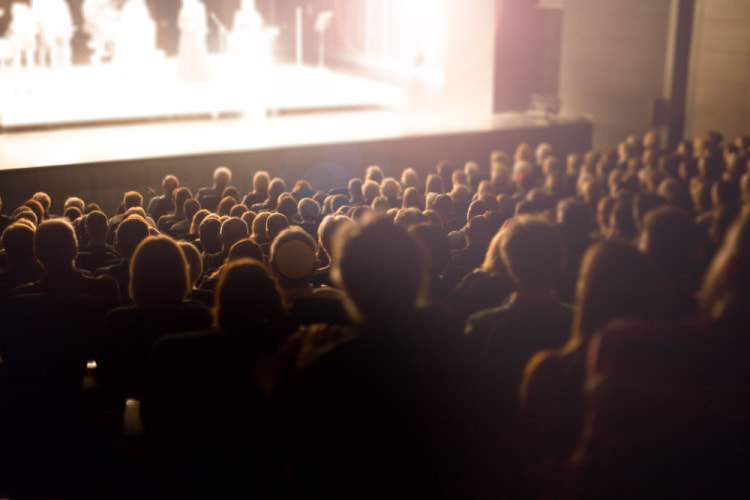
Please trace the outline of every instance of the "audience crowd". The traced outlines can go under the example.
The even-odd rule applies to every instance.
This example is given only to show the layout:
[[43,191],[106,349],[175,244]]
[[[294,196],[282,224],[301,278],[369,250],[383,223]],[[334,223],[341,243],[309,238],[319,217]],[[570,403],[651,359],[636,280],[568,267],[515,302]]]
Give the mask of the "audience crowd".
[[716,131],[663,150],[657,132],[625,139],[615,151],[556,156],[552,146],[520,144],[512,155],[496,150],[486,164],[442,162],[423,179],[412,167],[391,178],[375,165],[343,187],[324,194],[304,180],[272,178],[266,171],[255,171],[251,193],[239,192],[227,167],[216,168],[211,184],[193,193],[172,174],[163,178],[163,194],[126,191],[117,214],[104,214],[96,203],[71,196],[60,206],[40,191],[0,220],[0,495],[21,498],[241,497],[302,498],[418,497],[423,498],[738,498],[750,495],[746,473],[750,456],[750,338],[743,300],[750,299],[750,139],[742,136],[730,144]]

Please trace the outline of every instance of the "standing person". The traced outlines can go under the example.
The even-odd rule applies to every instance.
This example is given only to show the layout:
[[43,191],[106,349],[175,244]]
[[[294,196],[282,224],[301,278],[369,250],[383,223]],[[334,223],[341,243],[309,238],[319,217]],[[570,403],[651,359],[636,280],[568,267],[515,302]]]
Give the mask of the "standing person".
[[34,16],[28,5],[17,3],[12,3],[12,21],[9,28],[10,32],[10,39],[13,55],[13,64],[15,68],[20,68],[23,60],[27,68],[33,68],[35,65],[34,54],[37,47],[37,42],[36,38],[38,27],[34,20]]
[[72,59],[71,41],[73,36],[73,21],[69,6],[64,0],[33,0],[32,5],[32,10],[38,21],[40,30],[39,61],[41,66],[46,66],[49,60],[50,67],[55,68],[70,66]]
[[178,17],[178,24],[180,31],[180,36],[178,54],[178,72],[180,80],[189,81],[204,81],[208,79],[208,56],[206,43],[207,27],[207,18],[206,7],[198,0],[183,0]]

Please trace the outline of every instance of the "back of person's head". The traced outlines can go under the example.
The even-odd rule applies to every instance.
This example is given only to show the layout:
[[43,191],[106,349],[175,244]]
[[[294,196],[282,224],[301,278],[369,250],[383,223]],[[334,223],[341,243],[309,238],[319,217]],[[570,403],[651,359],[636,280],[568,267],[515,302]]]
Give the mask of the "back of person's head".
[[187,220],[192,222],[192,221],[196,214],[201,208],[200,203],[196,200],[192,198],[188,198],[190,199],[185,200],[183,204],[183,212]]
[[222,189],[230,184],[232,179],[232,173],[230,169],[224,166],[219,166],[214,170],[213,177],[213,182],[216,187]]
[[217,207],[216,213],[220,216],[228,216],[231,212],[232,208],[237,204],[237,200],[231,196],[227,196],[222,198]]
[[249,236],[249,231],[245,222],[241,218],[231,217],[224,221],[221,225],[219,237],[220,237],[224,250],[228,253],[229,249],[237,242]]
[[427,253],[429,258],[428,270],[431,278],[438,278],[449,265],[451,253],[449,239],[441,227],[430,223],[422,223],[410,227],[408,230],[410,235],[420,242]]
[[269,241],[272,242],[276,239],[281,232],[289,227],[289,222],[288,218],[284,215],[280,213],[272,213],[266,220],[266,234]]
[[74,260],[77,255],[77,240],[73,226],[63,219],[52,219],[39,224],[34,235],[34,255],[47,272],[63,271],[72,269]]
[[371,180],[375,182],[379,185],[385,177],[383,170],[378,165],[372,165],[367,167],[365,174],[365,181],[369,181]]
[[412,207],[398,210],[398,211],[394,219],[394,223],[407,229],[415,225],[429,222],[429,219],[417,208]]
[[689,212],[673,207],[661,207],[647,214],[644,221],[644,228],[639,246],[660,274],[674,278],[678,278],[693,271],[697,261],[700,241],[698,228],[693,217]]
[[319,204],[315,200],[311,198],[302,198],[297,205],[297,210],[301,217],[304,222],[313,223],[317,221],[320,214],[321,209]]
[[9,265],[16,263],[24,263],[34,261],[34,239],[35,229],[25,224],[16,222],[8,226],[3,232],[0,241],[5,250]]
[[65,201],[63,207],[63,211],[67,209],[67,208],[71,206],[75,206],[79,208],[79,210],[83,211],[85,207],[85,203],[84,202],[81,198],[77,197],[68,197]]
[[253,335],[263,335],[272,332],[281,333],[285,321],[286,309],[282,294],[276,282],[262,263],[256,259],[242,258],[229,263],[222,274],[216,289],[214,312],[215,327],[225,331],[246,333]]
[[338,212],[342,207],[346,206],[349,200],[344,194],[338,194],[331,197],[330,200],[331,212]]
[[394,203],[399,197],[401,193],[401,186],[397,180],[393,178],[389,177],[383,180],[380,186],[380,194],[386,198],[390,203]]
[[478,215],[473,217],[467,222],[466,229],[466,236],[467,246],[474,248],[487,248],[494,233],[490,219],[484,215]]
[[308,284],[317,266],[317,243],[308,233],[296,227],[283,229],[270,246],[270,264],[282,287]]
[[121,222],[117,227],[115,237],[115,248],[119,255],[124,258],[130,258],[137,247],[145,238],[149,236],[149,226],[141,217],[132,217]]
[[484,201],[479,199],[474,201],[469,205],[467,213],[467,221],[474,217],[485,214],[488,210],[487,203]]
[[269,212],[262,212],[257,214],[253,221],[251,238],[258,244],[262,244],[268,242],[269,240],[266,230],[266,224],[268,217],[272,214]]
[[143,198],[141,194],[136,191],[129,191],[125,193],[123,200],[123,205],[126,210],[133,207],[142,207]]
[[269,185],[268,191],[268,196],[273,202],[277,201],[279,196],[286,191],[286,184],[283,179],[277,177],[272,180]]
[[387,212],[389,209],[389,205],[388,201],[385,197],[381,196],[376,196],[373,201],[371,207],[373,211],[381,214]]
[[34,199],[30,199],[25,201],[23,205],[31,209],[35,214],[39,223],[43,222],[45,219],[45,212],[43,207],[41,203]]
[[438,194],[431,208],[433,210],[439,214],[444,221],[448,220],[452,216],[454,211],[453,202],[450,195],[444,194]]
[[167,236],[150,236],[141,242],[134,253],[130,263],[130,296],[137,307],[154,307],[178,305],[187,299],[192,288],[188,272],[188,265],[182,250],[176,242]]
[[190,234],[195,235],[199,234],[199,229],[200,225],[205,218],[211,214],[207,209],[199,209],[195,214],[192,219],[190,226]]
[[426,181],[425,194],[429,193],[433,193],[442,194],[445,192],[444,183],[443,179],[439,175],[435,174],[428,174]]
[[183,211],[184,205],[187,200],[192,198],[192,193],[190,189],[185,186],[175,188],[174,195],[176,212],[179,213]]
[[254,219],[258,216],[255,212],[248,210],[242,214],[241,218],[246,224],[249,230],[252,231],[254,222]]
[[93,211],[86,215],[85,220],[85,228],[90,240],[96,240],[103,239],[106,237],[108,226],[108,218],[102,211]]
[[188,274],[191,287],[196,286],[203,273],[203,262],[199,251],[192,243],[184,241],[179,241],[177,242],[185,257],[188,268]]
[[625,243],[605,240],[597,243],[587,250],[583,258],[576,293],[577,306],[574,319],[573,336],[579,340],[587,339],[612,320],[625,317],[642,318],[647,317],[654,299],[649,293],[652,288],[652,280],[646,259],[634,246]]
[[218,217],[209,215],[203,219],[199,226],[199,239],[205,254],[217,253],[221,251],[222,247],[220,236],[220,232],[222,224]]
[[397,320],[401,314],[411,312],[418,306],[426,284],[427,260],[419,243],[408,234],[406,230],[393,224],[387,219],[380,219],[362,227],[338,234],[336,246],[340,249],[332,273],[333,280],[346,291],[352,311],[358,318],[380,321]]
[[39,221],[36,215],[29,207],[23,205],[16,208],[13,212],[11,216],[11,221],[18,221],[22,219],[30,220],[35,227],[39,222]]
[[512,277],[517,284],[525,287],[543,289],[552,287],[562,269],[565,256],[563,243],[560,235],[556,227],[546,220],[540,217],[524,215],[517,217],[511,221],[503,232],[503,238],[501,244],[501,253],[504,262]]
[[418,189],[414,187],[409,187],[404,190],[402,205],[402,208],[417,208],[421,210],[423,209],[423,201],[422,196]]
[[63,217],[68,219],[68,221],[73,222],[82,217],[82,212],[76,207],[70,207],[63,212]]
[[278,202],[277,209],[278,213],[282,214],[286,216],[289,221],[293,220],[298,215],[297,206],[298,202],[292,195],[288,193],[284,193],[278,198]]
[[260,194],[267,194],[270,182],[270,178],[269,174],[265,171],[259,171],[254,174],[253,179],[253,191]]
[[416,170],[412,167],[407,167],[402,171],[401,178],[401,184],[405,189],[411,187],[418,189],[419,185],[419,176]]
[[351,178],[348,183],[348,188],[350,200],[357,201],[363,199],[363,191],[362,193],[363,185],[363,181],[358,178]]
[[333,258],[333,239],[336,233],[343,228],[348,228],[354,225],[351,218],[341,215],[329,215],[323,219],[318,230],[318,237],[320,246],[329,258]]
[[100,206],[96,203],[87,203],[85,207],[83,214],[87,214],[94,211],[103,211]]
[[45,192],[37,192],[32,195],[31,199],[35,200],[40,203],[43,209],[46,218],[48,216],[51,205],[51,197]]
[[291,194],[296,202],[304,198],[308,198],[313,196],[315,192],[311,184],[307,180],[301,179],[296,182],[292,190]]
[[171,194],[179,185],[179,181],[177,177],[173,175],[169,174],[164,177],[162,181],[162,187],[165,193]]
[[229,251],[227,258],[229,262],[245,258],[249,258],[257,260],[261,262],[264,260],[263,253],[259,245],[250,239],[241,239],[234,244]]
[[232,186],[228,186],[223,189],[221,196],[222,200],[227,197],[232,197],[238,204],[242,197],[239,191],[236,187]]
[[469,182],[468,177],[465,171],[457,169],[453,171],[452,176],[452,185],[454,190],[458,185],[463,185],[469,188]]
[[372,180],[366,180],[363,185],[362,190],[364,198],[365,203],[369,205],[371,204],[375,198],[379,196],[380,192],[380,188],[378,183]]

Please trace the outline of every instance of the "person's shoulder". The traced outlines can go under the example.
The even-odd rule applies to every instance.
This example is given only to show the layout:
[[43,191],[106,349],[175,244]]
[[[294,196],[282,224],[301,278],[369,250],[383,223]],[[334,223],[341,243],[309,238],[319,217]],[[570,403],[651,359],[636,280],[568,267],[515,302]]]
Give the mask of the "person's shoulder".
[[465,334],[470,335],[475,332],[489,328],[497,321],[507,314],[509,310],[509,305],[506,301],[504,304],[480,311],[469,316],[465,330]]

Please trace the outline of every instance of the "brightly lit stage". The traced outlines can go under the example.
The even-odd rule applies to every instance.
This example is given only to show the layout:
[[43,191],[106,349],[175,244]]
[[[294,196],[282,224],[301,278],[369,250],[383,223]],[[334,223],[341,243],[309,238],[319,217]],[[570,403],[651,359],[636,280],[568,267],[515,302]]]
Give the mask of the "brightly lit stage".
[[397,106],[401,99],[401,90],[397,87],[323,69],[299,65],[269,64],[263,67],[243,64],[234,54],[210,55],[210,76],[205,82],[186,82],[179,79],[176,58],[165,58],[140,61],[137,66],[110,64],[71,67],[62,69],[38,69],[17,71],[7,68],[0,72],[0,128],[6,131],[78,125],[107,124],[151,120],[217,117],[233,115],[253,116],[287,112]]
[[231,117],[222,119],[186,120],[28,131],[0,134],[0,193],[7,211],[22,203],[35,191],[44,190],[50,193],[58,210],[65,197],[75,195],[98,203],[108,212],[113,211],[126,190],[135,189],[145,194],[149,186],[157,189],[164,174],[173,173],[194,191],[210,182],[212,170],[218,165],[228,165],[234,173],[233,184],[245,192],[250,191],[253,172],[262,169],[291,183],[301,178],[308,179],[319,189],[345,186],[351,176],[363,176],[366,166],[377,163],[388,173],[398,175],[405,166],[414,166],[423,176],[444,158],[460,165],[469,160],[487,165],[492,150],[503,149],[511,154],[519,142],[534,144],[549,142],[560,155],[591,148],[592,124],[584,120],[545,120],[523,114],[509,114],[483,117],[421,112],[402,108],[316,112],[277,115],[263,118]]

